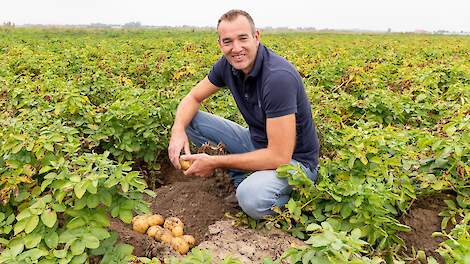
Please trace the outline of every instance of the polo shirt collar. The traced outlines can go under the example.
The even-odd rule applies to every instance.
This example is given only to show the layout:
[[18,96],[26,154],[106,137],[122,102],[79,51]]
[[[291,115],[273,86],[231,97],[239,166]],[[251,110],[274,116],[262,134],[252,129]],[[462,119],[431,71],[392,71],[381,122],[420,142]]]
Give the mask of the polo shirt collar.
[[[264,54],[264,45],[260,43],[258,47],[257,54],[255,59],[255,63],[253,68],[249,74],[248,76],[251,77],[256,77],[260,70],[263,62]],[[231,65],[232,72],[235,76],[240,77],[241,75],[241,71],[236,69],[232,66]]]

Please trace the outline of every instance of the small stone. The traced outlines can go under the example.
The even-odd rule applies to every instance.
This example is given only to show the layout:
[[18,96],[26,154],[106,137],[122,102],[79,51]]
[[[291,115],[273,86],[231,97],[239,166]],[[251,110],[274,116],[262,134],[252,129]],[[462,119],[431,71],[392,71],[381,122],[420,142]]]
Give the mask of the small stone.
[[208,227],[209,231],[208,229],[209,233],[209,234],[213,235],[217,234],[221,232],[221,230],[218,226],[214,225],[212,225]]

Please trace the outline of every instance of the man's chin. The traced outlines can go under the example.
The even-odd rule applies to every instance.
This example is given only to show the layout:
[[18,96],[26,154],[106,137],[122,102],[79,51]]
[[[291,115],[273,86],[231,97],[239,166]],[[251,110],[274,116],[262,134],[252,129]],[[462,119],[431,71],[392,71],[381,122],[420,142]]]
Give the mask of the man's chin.
[[232,63],[231,65],[237,70],[243,70],[245,68],[244,65],[242,65],[238,63]]

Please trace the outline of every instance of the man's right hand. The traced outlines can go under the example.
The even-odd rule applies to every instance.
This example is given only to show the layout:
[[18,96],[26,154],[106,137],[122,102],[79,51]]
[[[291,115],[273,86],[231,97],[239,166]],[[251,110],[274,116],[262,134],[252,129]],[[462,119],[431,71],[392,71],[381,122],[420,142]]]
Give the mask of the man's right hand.
[[169,158],[171,162],[176,169],[181,169],[181,167],[179,161],[180,155],[183,148],[186,155],[190,155],[191,154],[189,145],[189,141],[187,136],[184,130],[176,131],[178,130],[173,130],[171,136],[169,144],[168,151]]

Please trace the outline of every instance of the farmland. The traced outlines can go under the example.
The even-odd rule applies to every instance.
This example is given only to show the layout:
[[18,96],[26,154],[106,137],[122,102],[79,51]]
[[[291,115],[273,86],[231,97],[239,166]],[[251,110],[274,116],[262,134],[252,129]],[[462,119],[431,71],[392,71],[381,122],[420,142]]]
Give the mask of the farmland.
[[[296,190],[287,205],[273,218],[258,223],[241,215],[239,221],[250,227],[277,226],[306,242],[306,246],[288,249],[283,255],[266,263],[279,263],[286,260],[292,263],[427,263],[470,263],[470,37],[397,34],[386,35],[311,33],[262,33],[262,42],[295,65],[303,78],[321,142],[319,181],[313,185],[301,171],[291,166],[280,166],[277,174],[288,179]],[[0,241],[2,248],[0,263],[84,263],[97,256],[105,263],[124,263],[133,248],[115,243],[116,238],[108,228],[115,219],[129,224],[135,214],[150,213],[150,199],[162,199],[158,192],[168,165],[166,154],[171,126],[178,103],[197,81],[203,78],[220,55],[214,32],[174,30],[127,30],[0,29]],[[223,90],[202,104],[201,109],[244,124],[228,91]],[[429,221],[438,220],[437,229],[413,238],[419,227],[433,227]],[[197,263],[198,256],[211,253],[195,250],[189,263]],[[425,240],[431,241],[426,245],[415,244]]]

